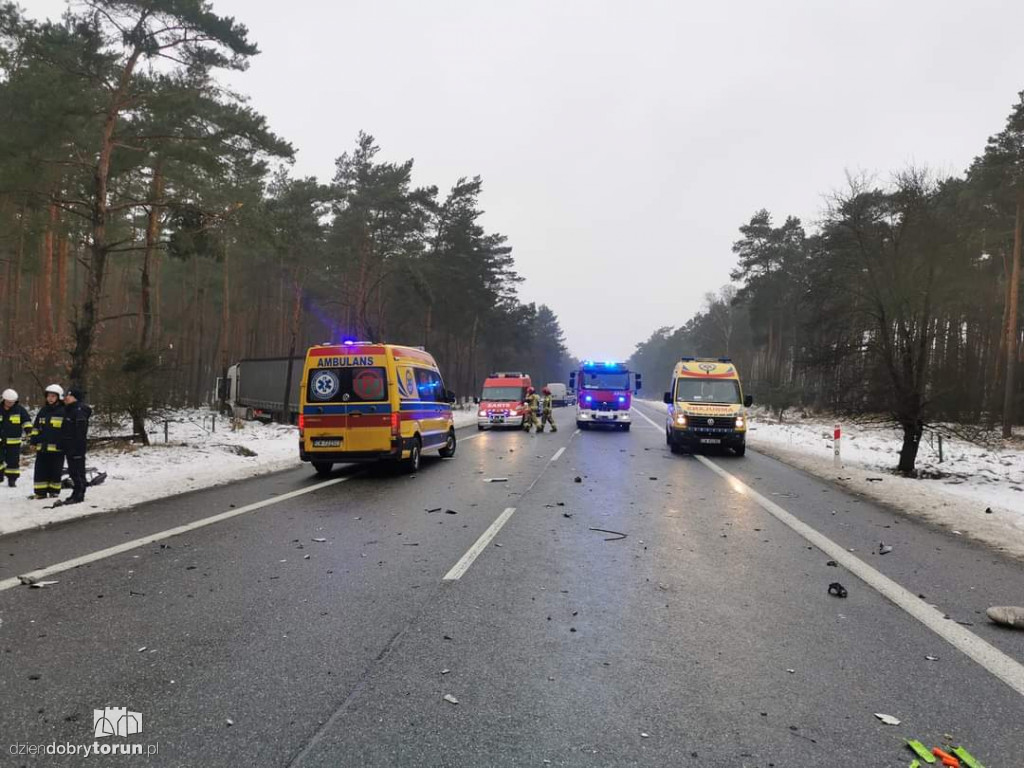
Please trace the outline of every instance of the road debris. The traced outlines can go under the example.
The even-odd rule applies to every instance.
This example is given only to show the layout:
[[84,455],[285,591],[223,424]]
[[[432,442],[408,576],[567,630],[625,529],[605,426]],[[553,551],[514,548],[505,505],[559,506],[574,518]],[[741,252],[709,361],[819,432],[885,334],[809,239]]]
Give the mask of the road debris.
[[959,746],[952,750],[953,755],[957,756],[963,764],[969,768],[984,768],[984,766],[969,752],[962,746]]
[[950,768],[959,768],[959,760],[941,749],[937,747],[932,749],[932,754],[939,759],[943,766],[947,766]]
[[425,509],[425,512],[430,513],[434,513],[442,511],[442,507],[439,507],[435,508],[429,508]]
[[901,722],[899,719],[887,714],[879,713],[874,713],[874,716],[886,725],[895,726],[899,725]]
[[847,590],[841,583],[833,582],[828,586],[828,594],[841,598],[846,598],[848,594]]
[[573,513],[563,512],[562,515],[565,518],[570,518],[570,520],[573,516]]
[[940,658],[932,655],[926,655],[925,658],[928,661],[936,661]]
[[831,567],[838,567],[838,563],[837,562],[833,560],[829,560],[828,562],[827,560],[826,566]]
[[315,537],[317,538],[312,538],[312,541],[318,543],[324,543],[328,540],[327,539],[322,537]]
[[227,718],[225,722],[228,727],[230,727],[234,725],[234,723],[233,719],[229,718]]
[[893,550],[893,546],[885,545],[884,542],[880,542],[879,546],[879,550],[878,555],[885,555],[891,553]]
[[445,514],[455,515],[459,513],[455,510],[449,509],[445,509]]
[[57,584],[60,582],[57,580],[43,580],[39,581],[34,581],[30,584],[30,588],[37,588],[41,589],[51,585]]
[[1024,629],[1024,607],[1018,606],[994,606],[987,609],[986,613],[989,619],[994,623],[1012,628]]
[[993,514],[993,511],[991,507],[987,507],[985,511],[985,514]]
[[451,694],[444,694],[443,699],[449,703],[454,705],[458,705],[459,701]]
[[492,483],[501,483],[509,481],[507,477],[497,477],[495,478],[485,478],[483,482]]
[[605,529],[593,527],[590,527],[589,530],[597,532],[602,532],[612,534],[612,537],[607,537],[603,540],[608,541],[620,540],[628,537],[626,533]]
[[955,535],[961,536],[962,534],[962,532],[958,530],[952,530],[951,533]]
[[869,482],[882,482],[884,478],[878,477],[866,477],[865,480]]
[[924,744],[916,740],[907,740],[906,742],[909,748],[919,757],[927,763],[935,763],[935,758],[925,746]]
[[645,732],[641,732],[640,735],[643,738],[649,738],[650,734],[649,734]]
[[577,483],[582,483],[582,478],[581,476],[577,476],[574,478],[574,482]]
[[444,675],[450,673],[450,669],[446,668],[442,670],[441,670],[440,674]]

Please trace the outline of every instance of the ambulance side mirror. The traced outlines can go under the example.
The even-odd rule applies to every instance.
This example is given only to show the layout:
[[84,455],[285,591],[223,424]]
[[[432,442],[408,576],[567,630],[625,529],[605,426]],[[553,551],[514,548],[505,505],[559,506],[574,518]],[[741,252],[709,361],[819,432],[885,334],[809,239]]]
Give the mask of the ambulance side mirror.
[[744,399],[744,405],[745,407],[749,407],[753,404],[753,399],[752,395],[746,395]]
[[576,389],[576,376],[577,376],[576,372],[570,372],[569,377],[569,387],[572,391]]
[[455,404],[457,400],[456,395],[453,391],[449,390],[445,390],[445,394],[446,402],[450,404]]
[[473,402],[478,405],[480,402],[480,398],[478,397],[473,397]]
[[663,398],[663,402],[670,405],[673,403],[672,399],[671,392],[665,392]]
[[638,373],[635,376],[635,392],[638,393],[642,388],[642,375]]

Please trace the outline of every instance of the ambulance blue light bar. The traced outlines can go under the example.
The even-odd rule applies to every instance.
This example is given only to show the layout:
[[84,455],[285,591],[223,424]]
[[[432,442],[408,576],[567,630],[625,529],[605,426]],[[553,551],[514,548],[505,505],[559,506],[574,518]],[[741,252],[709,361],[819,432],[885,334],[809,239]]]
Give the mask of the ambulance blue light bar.
[[581,366],[586,369],[607,368],[623,368],[625,367],[624,363],[613,361],[600,361],[584,360]]

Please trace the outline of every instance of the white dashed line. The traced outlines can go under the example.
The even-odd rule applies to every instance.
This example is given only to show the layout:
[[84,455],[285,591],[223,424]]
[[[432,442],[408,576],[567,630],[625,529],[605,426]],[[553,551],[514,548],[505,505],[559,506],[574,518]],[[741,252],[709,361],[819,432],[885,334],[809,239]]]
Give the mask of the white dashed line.
[[552,457],[549,461],[553,462],[557,461],[565,451],[567,449],[564,447],[560,447]]
[[447,582],[459,580],[510,518],[515,511],[514,506],[505,509],[472,546],[442,579]]

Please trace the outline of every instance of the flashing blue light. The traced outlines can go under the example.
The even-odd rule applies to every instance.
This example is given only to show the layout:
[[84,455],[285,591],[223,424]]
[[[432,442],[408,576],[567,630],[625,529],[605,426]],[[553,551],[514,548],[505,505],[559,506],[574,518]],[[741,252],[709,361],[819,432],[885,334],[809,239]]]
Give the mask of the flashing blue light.
[[618,400],[620,403],[624,403],[626,399],[626,397],[624,396],[620,396],[619,395]]
[[347,346],[351,346],[355,344],[355,340],[351,339],[343,339],[343,344]]
[[585,399],[586,402],[592,402],[592,396],[586,396]]

